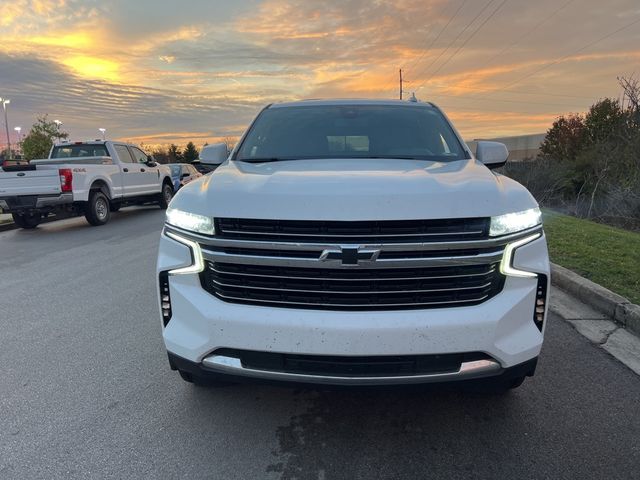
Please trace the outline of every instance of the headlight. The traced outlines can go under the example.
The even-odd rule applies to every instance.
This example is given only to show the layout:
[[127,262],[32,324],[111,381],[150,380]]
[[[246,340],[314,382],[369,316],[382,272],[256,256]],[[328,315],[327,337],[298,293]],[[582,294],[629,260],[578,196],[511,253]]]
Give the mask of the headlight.
[[542,224],[541,210],[537,207],[528,210],[497,216],[491,218],[490,229],[489,236],[499,236],[517,232]]
[[171,225],[186,230],[207,235],[214,235],[215,231],[213,218],[183,211],[173,208],[168,208],[166,215],[166,222]]

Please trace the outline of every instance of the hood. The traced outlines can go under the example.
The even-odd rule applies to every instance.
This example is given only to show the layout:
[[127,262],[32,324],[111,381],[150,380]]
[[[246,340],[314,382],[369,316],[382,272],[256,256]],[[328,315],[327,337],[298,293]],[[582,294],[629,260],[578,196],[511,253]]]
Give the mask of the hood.
[[227,161],[212,173],[189,184],[178,192],[172,203],[172,207],[208,216],[267,219],[316,220],[370,220],[455,218],[491,216],[533,208],[538,204],[525,188],[509,178],[495,174],[476,160],[462,160],[450,162],[434,162],[419,160],[376,159],[324,159],[320,160],[299,160],[258,163]]

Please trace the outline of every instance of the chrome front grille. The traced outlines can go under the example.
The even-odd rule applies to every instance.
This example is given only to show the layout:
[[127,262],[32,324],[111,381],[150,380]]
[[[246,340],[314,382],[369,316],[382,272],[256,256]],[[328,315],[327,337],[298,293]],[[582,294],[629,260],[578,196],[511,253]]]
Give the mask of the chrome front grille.
[[226,301],[242,303],[304,308],[339,310],[365,310],[427,308],[478,304],[499,292],[503,283],[503,278],[499,271],[497,263],[443,267],[424,267],[369,269],[336,269],[285,267],[241,264],[208,261],[202,277],[203,287],[212,294]]
[[[500,270],[505,244],[532,231],[495,238],[488,238],[486,219],[475,219],[397,222],[325,222],[216,219],[216,236],[199,235],[166,225],[165,229],[199,243],[205,267],[200,276],[203,289],[225,302],[281,307],[323,310],[367,310],[441,308],[475,305],[486,301],[499,293],[504,285],[504,277]],[[426,236],[425,224],[433,228],[436,224],[450,228],[437,240]],[[423,236],[400,239],[400,234]],[[423,229],[409,234],[409,227]],[[368,235],[364,228],[366,223],[372,228]],[[385,241],[380,240],[380,235],[389,235]],[[342,241],[354,238],[362,241]],[[313,234],[311,227],[318,229]]]

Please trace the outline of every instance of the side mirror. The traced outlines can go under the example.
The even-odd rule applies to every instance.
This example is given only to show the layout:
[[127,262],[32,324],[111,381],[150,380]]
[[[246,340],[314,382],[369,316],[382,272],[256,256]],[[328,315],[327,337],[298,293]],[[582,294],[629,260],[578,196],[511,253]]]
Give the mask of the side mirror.
[[181,179],[184,179],[189,177],[191,175],[188,173],[184,173],[182,174],[181,175]]
[[227,158],[229,154],[226,144],[222,143],[208,145],[202,148],[199,155],[199,159],[202,164],[215,165],[219,165],[224,162]]
[[508,158],[509,154],[507,147],[503,143],[488,141],[478,141],[476,149],[476,158],[491,169],[499,168],[505,164]]

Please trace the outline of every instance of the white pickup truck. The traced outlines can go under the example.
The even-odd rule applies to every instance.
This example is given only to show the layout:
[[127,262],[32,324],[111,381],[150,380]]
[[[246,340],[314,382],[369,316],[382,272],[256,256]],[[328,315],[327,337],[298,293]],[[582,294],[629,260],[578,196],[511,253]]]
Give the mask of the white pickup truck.
[[63,143],[53,146],[47,159],[33,160],[29,165],[5,166],[0,171],[0,207],[4,212],[12,214],[15,223],[22,228],[35,228],[47,214],[54,212],[67,212],[83,214],[91,225],[99,226],[108,222],[111,211],[116,211],[123,205],[157,202],[164,210],[174,194],[170,168],[157,163],[136,145],[110,141],[91,141],[86,142]]

